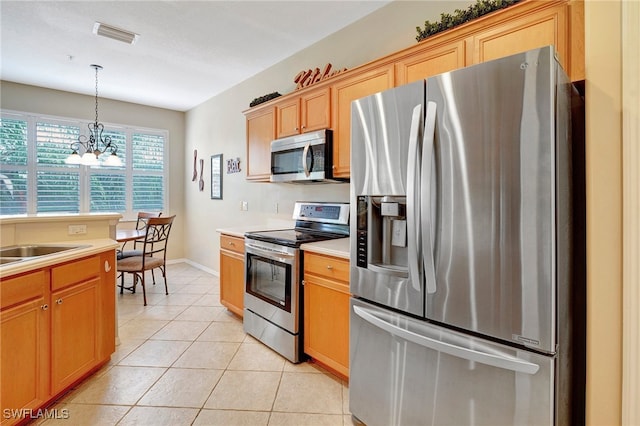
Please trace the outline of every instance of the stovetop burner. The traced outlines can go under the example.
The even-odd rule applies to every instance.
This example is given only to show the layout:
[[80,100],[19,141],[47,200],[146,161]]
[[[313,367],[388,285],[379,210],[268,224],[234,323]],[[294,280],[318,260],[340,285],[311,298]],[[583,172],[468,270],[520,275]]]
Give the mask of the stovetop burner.
[[247,238],[288,247],[297,248],[302,244],[338,238],[344,238],[349,236],[349,203],[342,203],[296,202],[292,219],[296,219],[295,229],[286,229],[248,232],[244,234]]
[[246,233],[245,235],[249,238],[256,240],[277,244],[289,247],[297,248],[302,244],[338,238],[343,238],[348,237],[348,235],[333,233],[315,233],[292,229],[281,229],[283,230],[259,231]]

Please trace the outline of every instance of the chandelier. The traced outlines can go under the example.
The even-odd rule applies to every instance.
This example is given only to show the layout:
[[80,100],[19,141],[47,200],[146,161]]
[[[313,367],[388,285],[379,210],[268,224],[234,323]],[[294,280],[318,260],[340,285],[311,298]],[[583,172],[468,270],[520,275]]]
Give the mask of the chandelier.
[[[80,135],[77,141],[70,144],[72,152],[65,161],[66,164],[73,164],[93,166],[93,165],[116,166],[122,166],[122,162],[117,155],[117,146],[108,135],[103,135],[104,125],[98,122],[98,73],[103,67],[92,63],[91,67],[95,69],[95,121],[88,124],[89,136],[84,135]],[[99,157],[106,153],[110,153],[105,161],[100,162]],[[82,156],[78,153],[82,149],[84,149]]]

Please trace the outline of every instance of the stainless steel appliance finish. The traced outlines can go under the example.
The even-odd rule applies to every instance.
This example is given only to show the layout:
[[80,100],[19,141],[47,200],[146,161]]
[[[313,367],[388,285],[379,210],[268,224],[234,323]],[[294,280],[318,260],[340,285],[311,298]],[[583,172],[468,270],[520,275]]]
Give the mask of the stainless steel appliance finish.
[[243,327],[245,331],[266,344],[293,362],[299,362],[301,358],[299,334],[301,330],[300,317],[300,299],[299,295],[300,283],[300,249],[254,240],[249,237],[245,237],[245,264],[246,268]]
[[290,229],[249,232],[245,234],[245,285],[243,329],[247,332],[281,354],[294,363],[300,362],[303,356],[302,339],[302,268],[303,254],[299,248],[301,244],[329,239],[349,237],[349,203],[303,202],[295,202],[293,219],[297,219],[295,229]]
[[368,425],[547,425],[553,423],[554,411],[553,391],[555,368],[554,358],[529,351],[480,339],[369,304],[352,298],[351,306],[350,329],[355,343],[351,358],[363,361],[350,364],[350,406],[353,413]]
[[336,182],[344,181],[344,179],[334,179],[332,163],[333,154],[332,147],[332,130],[326,129],[278,139],[271,142],[271,182],[305,183]]
[[[567,424],[571,418],[573,371],[573,337],[572,296],[584,283],[572,281],[572,213],[570,132],[571,84],[555,59],[551,46],[432,77],[426,80],[352,102],[351,202],[357,218],[351,225],[351,291],[354,297],[351,315],[350,360],[350,412],[368,424]],[[502,362],[490,363],[500,359],[521,359],[538,366],[536,371],[503,372]],[[468,357],[466,349],[476,347],[493,356]],[[421,380],[426,397],[404,385]],[[374,302],[360,309],[358,300]]]

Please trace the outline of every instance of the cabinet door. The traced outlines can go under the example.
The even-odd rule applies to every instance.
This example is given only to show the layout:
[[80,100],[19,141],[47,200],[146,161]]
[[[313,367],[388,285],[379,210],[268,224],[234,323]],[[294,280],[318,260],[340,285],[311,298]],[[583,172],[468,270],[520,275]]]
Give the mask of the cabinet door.
[[[4,310],[0,313],[1,345],[1,389],[2,413],[6,414],[5,410],[35,409],[41,406],[49,397],[49,321],[49,307],[45,302],[45,298],[41,295],[36,298]],[[18,420],[17,416],[8,418],[3,415],[2,424],[14,424]]]
[[329,128],[330,128],[330,90],[327,86],[327,88],[312,91],[307,93],[301,97],[301,132],[307,132]]
[[301,132],[300,125],[300,99],[295,97],[292,99],[288,99],[283,102],[276,105],[277,117],[276,124],[277,122],[277,128],[276,137],[279,138],[298,134]]
[[99,301],[98,292],[100,278],[95,279],[52,293],[51,302],[52,328],[52,385],[54,393],[61,391],[83,375],[98,363],[98,305]]
[[465,42],[462,40],[434,48],[428,48],[426,44],[424,49],[419,51],[396,62],[395,68],[396,74],[396,85],[401,85],[460,68],[465,66]]
[[244,295],[244,290],[245,286],[244,279],[245,268],[244,259],[244,239],[223,235],[222,234],[220,244],[221,244],[220,257],[220,296],[221,304],[239,316],[243,317]]
[[350,178],[350,135],[351,101],[391,88],[394,84],[394,75],[393,64],[388,64],[371,70],[356,73],[336,83],[332,88],[332,119],[334,132],[333,137],[333,157],[334,177]]
[[536,11],[517,19],[510,20],[502,24],[480,32],[473,36],[473,63],[479,63],[503,57],[548,45],[554,45],[560,61],[569,75],[570,73],[569,65],[570,53],[568,35],[568,17],[566,4],[562,4],[553,8]]
[[268,107],[251,113],[247,114],[247,173],[246,178],[249,180],[264,181],[268,181],[270,177],[270,143],[275,139],[276,133],[276,116],[275,107]]
[[344,376],[349,377],[349,296],[348,285],[305,273],[304,282],[304,352],[313,358]]

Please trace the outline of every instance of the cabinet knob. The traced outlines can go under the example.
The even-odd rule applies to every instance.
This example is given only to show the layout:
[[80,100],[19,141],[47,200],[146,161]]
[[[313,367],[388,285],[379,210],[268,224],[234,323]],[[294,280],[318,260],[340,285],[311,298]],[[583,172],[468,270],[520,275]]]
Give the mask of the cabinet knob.
[[56,303],[59,305],[63,303],[63,302],[62,298],[60,298],[56,300]]
[[234,246],[235,245],[234,242],[229,242],[228,245],[230,246]]
[[302,279],[302,285],[304,286],[306,284],[304,279],[303,281]]
[[104,268],[105,272],[110,272],[111,268],[110,262],[106,261],[104,263]]
[[43,304],[42,306],[41,304],[41,309],[45,311],[48,309],[48,304]]
[[332,265],[328,265],[327,264],[326,269],[331,270],[333,269],[333,266]]

